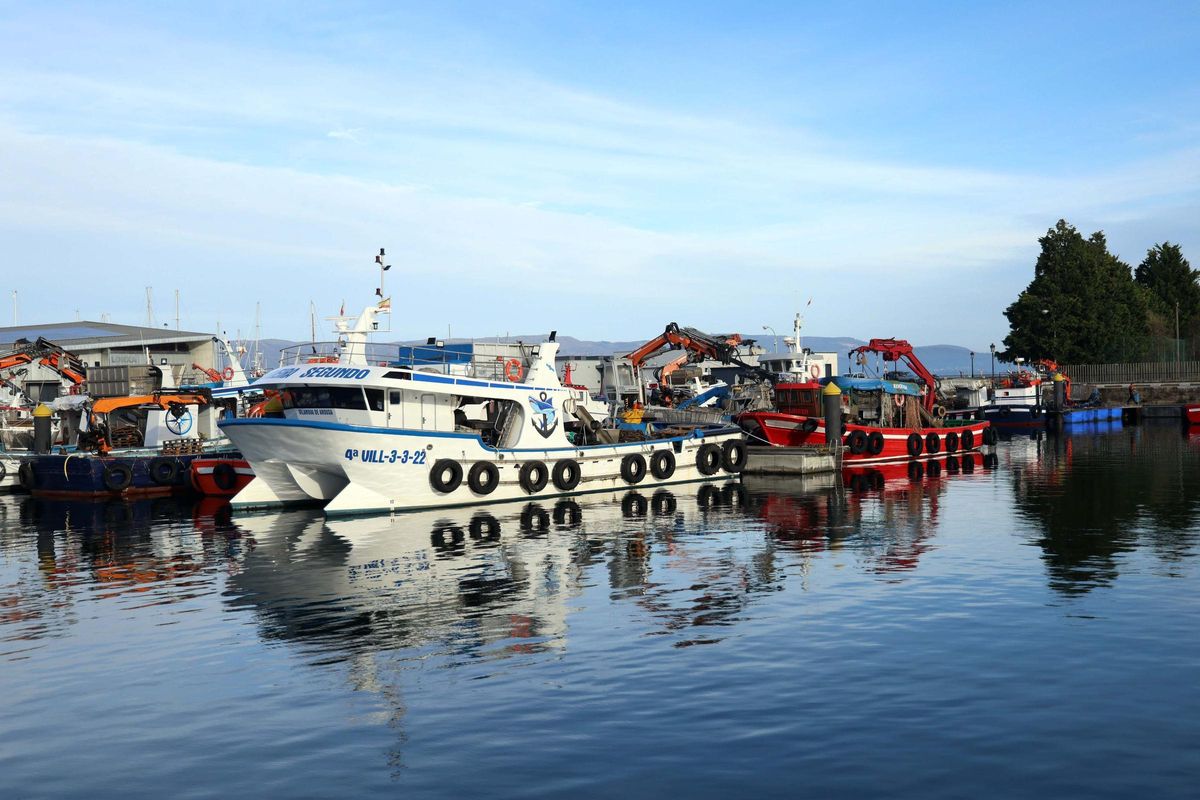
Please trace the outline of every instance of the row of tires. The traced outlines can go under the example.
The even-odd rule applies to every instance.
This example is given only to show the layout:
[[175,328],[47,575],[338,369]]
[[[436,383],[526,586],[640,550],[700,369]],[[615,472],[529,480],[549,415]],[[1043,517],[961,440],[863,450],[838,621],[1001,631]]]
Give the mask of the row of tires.
[[[936,454],[944,450],[948,453],[954,453],[961,449],[967,451],[975,448],[975,436],[973,431],[969,429],[960,433],[952,430],[942,435],[932,431],[924,435],[914,432],[908,436],[906,446],[908,454],[913,458],[923,454]],[[867,432],[857,429],[847,433],[844,442],[851,455],[880,455],[886,443],[883,434],[878,431]],[[982,443],[986,445],[994,445],[998,439],[995,430],[989,427],[982,431]]]
[[[974,457],[965,454],[961,458],[954,456],[946,456],[943,463],[937,460],[908,462],[907,475],[910,480],[918,481],[925,477],[939,477],[944,470],[948,475],[973,474],[976,465]],[[883,489],[886,479],[882,472],[872,471],[867,473],[852,475],[847,482],[851,491],[865,491],[869,489]],[[998,457],[994,454],[989,454],[982,457],[982,466],[986,469],[994,469],[998,467]]]
[[[161,486],[172,486],[177,483],[181,471],[186,467],[175,458],[159,456],[151,460],[148,466],[148,474],[154,483]],[[134,479],[134,471],[129,463],[115,461],[106,464],[101,476],[101,481],[105,489],[114,492],[121,492],[130,487]],[[38,487],[37,475],[31,462],[23,461],[18,469],[18,480],[23,489],[31,492]],[[230,489],[236,481],[236,474],[230,465],[218,465],[226,467],[228,474],[217,475],[217,469],[214,469],[214,479],[220,486],[222,477],[229,484],[221,488]]]
[[[500,483],[499,467],[493,462],[482,461],[474,464],[464,473],[463,465],[451,459],[439,459],[433,464],[429,474],[430,485],[437,493],[446,494],[454,492],[465,482],[473,494],[484,496],[491,494]],[[550,482],[558,492],[571,492],[577,488],[582,478],[581,464],[572,458],[554,462],[553,468],[538,460],[526,462],[520,468],[517,481],[524,492],[531,495],[540,493]],[[637,485],[649,474],[659,481],[670,480],[677,468],[675,453],[670,448],[653,451],[648,461],[641,453],[627,454],[621,461],[620,476],[627,485]],[[723,470],[732,474],[740,473],[745,467],[747,453],[744,442],[733,440],[720,445],[706,443],[697,449],[696,466],[702,476],[712,476]]]
[[[583,509],[575,500],[559,500],[550,511],[535,502],[528,503],[521,512],[518,521],[518,530],[523,537],[537,537],[550,531],[553,525],[568,529],[578,529],[583,522]],[[464,544],[467,538],[478,541],[498,541],[502,531],[501,521],[490,513],[478,512],[464,529],[462,525],[444,524],[431,529],[431,545],[442,550],[453,549]],[[660,490],[648,498],[633,490],[621,498],[621,514],[625,519],[638,519],[652,516],[660,518],[674,516],[678,507],[677,498],[670,491]],[[722,487],[710,483],[702,486],[697,495],[697,504],[702,510],[744,506],[747,501],[745,489],[741,485],[733,484]]]

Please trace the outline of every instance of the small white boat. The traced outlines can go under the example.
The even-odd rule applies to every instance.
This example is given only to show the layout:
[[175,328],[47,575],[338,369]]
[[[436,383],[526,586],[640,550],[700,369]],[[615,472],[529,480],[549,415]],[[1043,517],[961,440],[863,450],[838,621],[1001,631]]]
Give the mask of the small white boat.
[[725,476],[742,470],[747,455],[740,430],[722,424],[657,431],[649,424],[637,426],[599,420],[587,411],[591,402],[586,389],[563,385],[555,371],[555,335],[538,344],[487,344],[393,348],[382,364],[377,346],[368,360],[366,334],[378,329],[377,314],[387,312],[386,304],[364,310],[353,327],[339,324],[340,353],[282,366],[256,380],[255,387],[276,394],[281,408],[270,416],[222,420],[220,427],[253,468],[256,477],[231,501],[235,509],[321,502],[329,515],[413,510],[561,496],[629,487],[649,488]]

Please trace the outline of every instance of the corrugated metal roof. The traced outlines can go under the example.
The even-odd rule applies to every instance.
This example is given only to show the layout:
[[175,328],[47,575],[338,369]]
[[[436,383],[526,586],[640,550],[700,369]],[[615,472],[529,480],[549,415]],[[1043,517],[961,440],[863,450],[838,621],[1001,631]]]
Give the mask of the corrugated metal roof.
[[0,346],[9,345],[21,338],[32,341],[41,336],[69,350],[93,347],[152,346],[163,344],[190,343],[213,339],[213,334],[161,328],[146,327],[87,321],[78,321],[9,327],[0,327]]

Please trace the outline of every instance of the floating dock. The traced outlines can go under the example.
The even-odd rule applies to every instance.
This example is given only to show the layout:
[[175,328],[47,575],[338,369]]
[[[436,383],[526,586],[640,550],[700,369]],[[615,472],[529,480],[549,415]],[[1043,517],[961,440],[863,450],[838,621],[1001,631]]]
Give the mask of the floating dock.
[[811,475],[835,472],[841,469],[840,449],[833,450],[822,447],[802,447],[748,446],[747,451],[747,462],[743,472],[750,474],[763,475]]

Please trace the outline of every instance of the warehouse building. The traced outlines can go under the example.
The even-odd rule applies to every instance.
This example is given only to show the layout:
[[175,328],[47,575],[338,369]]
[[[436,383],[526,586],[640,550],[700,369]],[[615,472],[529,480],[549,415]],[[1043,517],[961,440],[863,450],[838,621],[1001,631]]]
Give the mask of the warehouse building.
[[[216,338],[211,334],[162,328],[143,327],[88,321],[76,321],[0,328],[0,358],[18,348],[21,341],[35,342],[40,336],[78,357],[87,368],[152,364],[163,370],[169,369],[176,383],[192,382],[197,379],[193,364],[212,369],[217,360]],[[61,379],[57,372],[35,362],[16,369],[0,370],[0,378],[16,380],[35,401],[49,401],[61,392]],[[198,380],[207,380],[201,375]]]

